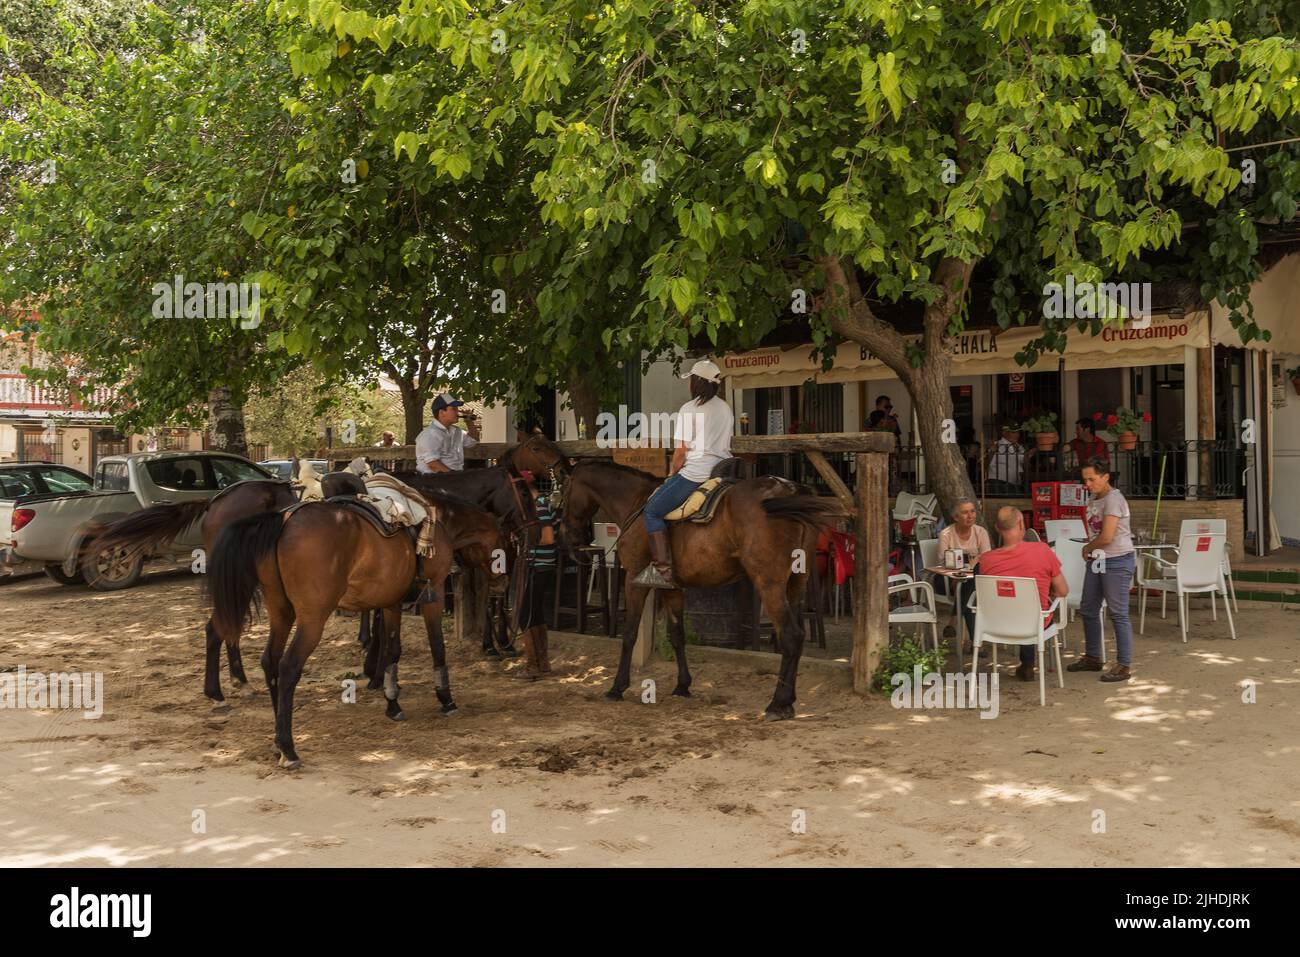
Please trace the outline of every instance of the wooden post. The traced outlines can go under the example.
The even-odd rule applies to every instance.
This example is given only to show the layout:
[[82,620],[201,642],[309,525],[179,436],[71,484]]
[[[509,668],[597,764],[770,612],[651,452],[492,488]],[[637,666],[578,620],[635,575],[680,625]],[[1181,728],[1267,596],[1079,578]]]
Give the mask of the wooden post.
[[654,637],[657,596],[658,589],[651,589],[643,607],[643,611],[638,626],[638,633],[632,656],[632,665],[640,669],[648,664],[653,655],[655,642]]
[[453,635],[457,642],[465,640],[467,635],[469,611],[466,605],[465,575],[463,571],[453,576],[453,604],[454,608],[453,625]]
[[824,453],[814,450],[810,450],[805,453],[823,479],[828,485],[834,495],[842,501],[851,512],[854,508],[854,501],[853,496],[847,486],[826,459]]
[[1215,479],[1211,454],[1208,447],[1215,437],[1214,395],[1215,391],[1213,353],[1213,346],[1197,349],[1197,429],[1196,436],[1199,448],[1198,463],[1199,484],[1208,490],[1207,498],[1213,498]]
[[869,693],[873,675],[879,666],[888,642],[887,550],[888,536],[888,455],[877,452],[857,453],[857,506],[855,520],[855,546],[854,609],[855,621],[852,663],[854,690],[861,694]]

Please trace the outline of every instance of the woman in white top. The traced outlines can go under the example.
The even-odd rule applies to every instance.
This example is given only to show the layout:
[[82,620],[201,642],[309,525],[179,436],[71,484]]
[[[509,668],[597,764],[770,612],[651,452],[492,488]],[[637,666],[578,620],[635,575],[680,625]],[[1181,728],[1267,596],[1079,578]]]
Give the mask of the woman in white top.
[[648,532],[652,562],[634,581],[650,587],[677,588],[672,573],[672,559],[664,517],[684,503],[700,484],[707,480],[716,464],[731,457],[730,442],[734,429],[734,417],[729,405],[718,395],[720,388],[720,369],[710,360],[699,360],[683,378],[689,378],[692,399],[682,406],[678,414],[675,430],[676,447],[674,451],[670,476],[648,499],[643,511],[645,526]]
[[[942,530],[939,537],[939,547],[940,559],[949,549],[962,549],[966,565],[973,565],[983,553],[992,550],[991,541],[986,529],[976,523],[977,509],[973,500],[959,500],[952,515],[953,522]],[[967,606],[973,589],[973,578],[956,584],[956,602],[966,624],[968,638],[974,634],[975,612]],[[943,584],[947,593],[951,594],[952,583],[943,578]],[[945,628],[945,637],[950,637],[949,628]]]

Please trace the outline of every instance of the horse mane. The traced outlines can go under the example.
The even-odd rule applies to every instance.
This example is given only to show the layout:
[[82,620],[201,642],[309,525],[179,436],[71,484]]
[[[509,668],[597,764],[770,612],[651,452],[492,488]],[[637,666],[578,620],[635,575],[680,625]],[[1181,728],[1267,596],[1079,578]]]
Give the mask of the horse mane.
[[580,459],[575,467],[575,471],[585,467],[600,467],[616,471],[658,484],[662,482],[662,478],[635,467],[602,459]]

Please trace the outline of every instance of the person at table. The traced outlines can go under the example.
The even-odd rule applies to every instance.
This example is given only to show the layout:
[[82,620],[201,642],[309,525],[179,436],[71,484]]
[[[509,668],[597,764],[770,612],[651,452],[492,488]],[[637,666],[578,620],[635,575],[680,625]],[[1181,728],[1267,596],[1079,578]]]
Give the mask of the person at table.
[[1129,592],[1136,566],[1136,555],[1130,527],[1130,511],[1125,497],[1112,485],[1109,462],[1093,457],[1081,469],[1084,483],[1091,495],[1087,507],[1086,518],[1089,540],[1083,547],[1086,569],[1080,606],[1085,638],[1085,654],[1066,668],[1070,671],[1102,671],[1103,628],[1100,617],[1102,601],[1105,601],[1116,642],[1116,661],[1099,678],[1105,682],[1127,681],[1131,676],[1132,630],[1129,609]]
[[1074,462],[1081,464],[1095,458],[1109,462],[1109,452],[1105,442],[1096,436],[1094,420],[1087,418],[1080,418],[1076,423],[1076,436],[1066,445],[1073,456]]
[[[1025,528],[1023,515],[1020,510],[1011,506],[1003,506],[997,512],[996,525],[1002,541],[1002,547],[984,553],[980,558],[979,575],[1032,578],[1037,583],[1042,609],[1046,611],[1053,597],[1065,597],[1068,593],[1068,585],[1058,558],[1052,548],[1043,542],[1025,542]],[[1020,650],[1020,663],[1015,676],[1022,681],[1034,681],[1036,650],[1033,645],[1021,645]]]
[[[952,515],[953,521],[940,532],[938,543],[939,560],[942,565],[945,553],[951,549],[961,549],[967,566],[974,565],[980,555],[992,549],[988,531],[976,523],[977,511],[974,501],[966,499],[958,501]],[[955,599],[965,622],[968,641],[974,630],[974,611],[968,607],[969,597],[973,590],[973,580],[956,582]],[[951,581],[941,575],[937,580],[945,594],[954,594]],[[953,629],[949,625],[944,632],[945,637],[953,637]]]

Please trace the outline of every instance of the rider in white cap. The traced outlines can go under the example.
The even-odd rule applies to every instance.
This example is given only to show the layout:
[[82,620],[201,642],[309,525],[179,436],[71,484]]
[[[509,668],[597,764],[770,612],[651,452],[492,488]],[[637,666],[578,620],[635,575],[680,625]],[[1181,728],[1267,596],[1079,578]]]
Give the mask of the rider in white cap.
[[719,396],[721,371],[711,360],[701,359],[682,377],[689,379],[691,399],[678,411],[674,438],[676,443],[670,476],[648,499],[643,512],[645,525],[648,532],[652,561],[635,580],[636,584],[662,588],[678,588],[672,574],[672,557],[664,516],[681,506],[702,482],[708,479],[715,464],[731,457],[730,444],[734,429],[734,418],[730,406]]
[[435,398],[432,405],[433,421],[417,436],[416,443],[417,470],[427,474],[438,472],[459,471],[464,470],[464,449],[478,444],[478,424],[475,418],[467,417],[468,432],[459,428],[455,424],[460,414],[459,409],[465,403],[443,392]]

